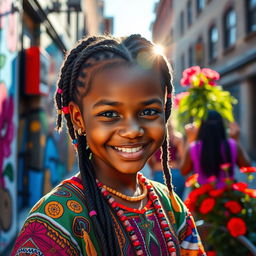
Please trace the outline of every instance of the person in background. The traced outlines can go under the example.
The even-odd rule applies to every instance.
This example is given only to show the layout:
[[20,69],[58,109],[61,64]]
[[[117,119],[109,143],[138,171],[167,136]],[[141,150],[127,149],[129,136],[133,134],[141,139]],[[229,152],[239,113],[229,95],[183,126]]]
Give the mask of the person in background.
[[239,143],[239,135],[240,131],[238,126],[235,122],[229,125],[230,133],[230,138],[227,137],[226,131],[223,119],[217,111],[210,110],[206,119],[202,121],[199,129],[192,124],[187,125],[185,128],[187,136],[187,142],[184,151],[184,157],[181,163],[180,168],[183,175],[187,175],[193,171],[198,174],[198,180],[199,184],[206,184],[211,176],[216,176],[217,188],[221,188],[225,183],[225,178],[234,178],[234,168],[236,164],[240,167],[246,166],[250,166],[250,162],[248,157]]
[[[185,186],[185,180],[181,173],[179,169],[180,163],[183,156],[183,139],[182,134],[174,130],[172,124],[170,123],[168,124],[169,138],[169,165],[171,169],[172,175],[172,180],[174,188],[174,191],[178,194],[181,199],[182,199]],[[150,158],[149,162],[150,168],[151,166],[152,172],[153,180],[164,184],[164,178],[161,161],[161,151],[159,150],[155,152],[155,154]]]

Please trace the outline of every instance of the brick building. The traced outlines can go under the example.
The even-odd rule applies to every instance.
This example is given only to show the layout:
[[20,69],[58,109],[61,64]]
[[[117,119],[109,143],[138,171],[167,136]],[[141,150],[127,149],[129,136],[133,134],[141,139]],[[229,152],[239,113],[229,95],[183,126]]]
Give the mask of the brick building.
[[246,149],[255,160],[256,156],[256,108],[252,106],[256,99],[256,1],[252,0],[186,0],[182,1],[176,0],[160,0],[156,12],[156,19],[153,25],[153,40],[161,44],[167,48],[166,53],[174,68],[174,80],[177,93],[183,89],[178,85],[182,72],[185,68],[194,65],[198,65],[202,67],[209,67],[218,71],[221,75],[220,84],[234,96],[239,100],[239,104],[235,106],[234,111],[235,116],[241,127],[241,139]]

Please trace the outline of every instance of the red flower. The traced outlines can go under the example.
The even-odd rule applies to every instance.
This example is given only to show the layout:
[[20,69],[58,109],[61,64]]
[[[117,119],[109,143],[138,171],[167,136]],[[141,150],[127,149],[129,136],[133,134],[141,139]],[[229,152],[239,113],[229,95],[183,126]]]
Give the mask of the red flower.
[[256,198],[256,189],[251,189],[245,188],[243,192],[249,195],[250,197],[255,198]]
[[212,189],[214,190],[209,191],[209,195],[213,197],[218,197],[222,195],[226,189],[225,187],[217,189]]
[[242,192],[246,191],[244,190],[249,186],[245,183],[243,182],[240,182],[232,184],[232,189],[237,190]]
[[185,184],[186,187],[189,187],[193,185],[197,182],[198,176],[198,174],[194,174],[190,176],[189,176],[186,181]]
[[231,213],[236,214],[240,213],[242,209],[241,205],[237,202],[235,201],[229,201],[227,202],[226,202],[224,206],[226,207],[224,208],[227,208]]
[[245,234],[247,230],[245,222],[240,218],[234,217],[230,219],[227,224],[227,228],[232,236],[235,237],[237,237],[241,235],[245,235]]
[[216,252],[214,251],[208,251],[207,254],[207,256],[216,256]]
[[206,214],[210,212],[211,212],[215,205],[215,199],[213,198],[207,198],[203,200],[200,206],[199,211],[202,214]]
[[200,186],[202,187],[197,188],[197,190],[199,194],[199,195],[204,194],[213,189],[214,188],[213,184],[207,183],[202,185]]
[[188,199],[192,202],[196,202],[198,198],[200,195],[198,192],[198,189],[195,189],[191,191],[188,197]]
[[190,211],[191,212],[193,212],[195,209],[195,201],[191,201],[190,197],[189,199],[188,197],[184,202],[184,203]]
[[255,173],[256,171],[256,167],[241,167],[240,170],[240,172],[245,173]]
[[201,72],[202,72],[202,74],[206,76],[209,80],[215,80],[213,81],[219,80],[220,76],[219,73],[211,69],[207,68],[203,68]]

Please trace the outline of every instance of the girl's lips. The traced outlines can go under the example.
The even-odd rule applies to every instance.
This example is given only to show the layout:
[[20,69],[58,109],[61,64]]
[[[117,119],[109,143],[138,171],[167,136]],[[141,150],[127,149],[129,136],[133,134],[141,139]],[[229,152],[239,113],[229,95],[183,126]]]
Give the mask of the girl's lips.
[[132,145],[126,146],[121,146],[117,147],[115,146],[111,146],[111,147],[115,152],[116,153],[123,158],[127,160],[139,160],[143,155],[144,154],[146,145],[145,144],[143,145],[139,144],[141,145],[136,144],[138,145],[130,146]]

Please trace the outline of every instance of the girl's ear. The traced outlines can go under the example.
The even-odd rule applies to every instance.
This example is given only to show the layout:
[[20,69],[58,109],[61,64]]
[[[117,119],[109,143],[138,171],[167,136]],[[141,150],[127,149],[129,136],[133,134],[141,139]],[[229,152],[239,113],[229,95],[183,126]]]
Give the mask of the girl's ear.
[[69,108],[71,120],[74,126],[74,129],[77,130],[81,128],[84,133],[85,129],[85,126],[80,109],[76,103],[72,102],[69,103]]

